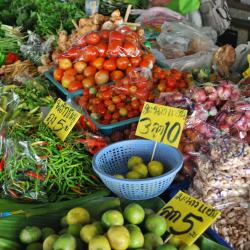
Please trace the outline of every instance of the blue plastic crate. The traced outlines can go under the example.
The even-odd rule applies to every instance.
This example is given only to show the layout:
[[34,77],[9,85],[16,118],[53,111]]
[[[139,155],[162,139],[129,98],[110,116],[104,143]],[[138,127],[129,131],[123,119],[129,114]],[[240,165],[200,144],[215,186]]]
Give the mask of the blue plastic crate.
[[133,156],[141,156],[145,163],[150,161],[155,142],[148,140],[140,140],[127,140],[112,144],[99,151],[94,157],[92,163],[94,170],[109,189],[114,193],[120,197],[131,200],[144,200],[156,197],[163,193],[170,185],[181,168],[183,163],[183,158],[179,150],[170,146],[160,143],[157,144],[157,148],[155,153],[154,160],[160,161],[167,168],[165,173],[160,176],[142,179],[137,179],[133,180],[129,179],[119,179],[112,176],[115,174],[124,174],[128,172],[127,163],[128,159]]
[[51,68],[51,69],[44,73],[45,77],[57,88],[57,90],[67,98],[74,98],[74,97],[82,95],[84,90],[79,90],[74,92],[70,92],[62,86],[59,82],[54,79],[53,74],[54,68]]

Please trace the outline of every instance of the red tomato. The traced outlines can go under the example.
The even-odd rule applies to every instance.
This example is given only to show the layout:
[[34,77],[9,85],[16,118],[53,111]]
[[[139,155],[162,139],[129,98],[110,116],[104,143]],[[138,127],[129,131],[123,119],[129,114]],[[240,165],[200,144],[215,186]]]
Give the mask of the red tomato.
[[112,104],[107,107],[107,108],[110,113],[113,113],[115,111],[116,107],[114,104]]
[[64,88],[68,88],[69,84],[75,80],[75,77],[73,76],[63,76],[61,80],[62,85]]
[[131,104],[130,106],[129,104],[125,106],[128,111],[131,111],[132,109]]
[[112,115],[110,113],[106,113],[104,116],[104,120],[107,120],[108,121],[112,119]]
[[99,103],[97,107],[97,112],[102,115],[105,115],[107,111],[106,108],[103,103]]
[[131,94],[135,94],[138,90],[137,86],[134,86],[134,85],[130,87],[129,90]]
[[138,67],[139,66],[141,61],[141,57],[137,56],[138,57],[132,57],[130,58],[130,62],[133,67]]
[[136,98],[134,101],[133,99],[131,103],[132,109],[136,109],[135,110],[139,108],[140,104],[140,103]]
[[121,84],[125,84],[125,85],[129,84],[129,78],[127,77],[123,77],[125,78],[121,79]]
[[127,75],[131,74],[129,73],[135,70],[135,68],[133,67],[128,67],[126,71],[126,75]]
[[63,70],[66,70],[71,68],[72,67],[72,63],[71,60],[70,60],[67,58],[60,58],[58,62],[59,62],[59,68]]
[[119,114],[123,117],[127,116],[128,112],[126,108],[123,107],[119,109]]
[[91,77],[86,77],[88,78],[83,79],[82,84],[83,87],[87,89],[91,87],[95,84],[95,81],[93,76],[89,76]]
[[100,58],[101,57],[105,57],[107,52],[108,46],[106,43],[102,42],[101,42],[97,44],[96,47],[98,50]]
[[148,60],[143,60],[142,62],[141,60],[140,67],[143,67],[151,69],[153,68],[153,64],[152,61]]
[[70,83],[68,87],[68,91],[70,92],[74,92],[83,88],[83,87],[80,81],[74,81]]
[[182,76],[182,73],[180,71],[176,71],[176,72],[172,74],[172,78],[173,76],[176,80],[180,80]]
[[109,36],[109,40],[111,41],[114,40],[121,41],[124,39],[124,35],[120,32],[118,31],[111,31]]
[[111,80],[113,81],[117,81],[121,80],[124,76],[124,73],[123,72],[119,70],[116,70],[112,72],[111,75]]
[[82,61],[79,61],[74,64],[74,68],[77,72],[78,73],[82,73],[87,66],[87,64],[86,63]]
[[64,71],[64,76],[68,76],[66,75],[70,76],[69,75],[75,76],[77,73],[77,72],[74,68],[71,68]]
[[[102,94],[104,100],[108,100],[111,101],[109,100],[111,97],[111,92],[109,91],[106,91],[102,92]],[[110,104],[110,103],[109,102],[109,104]],[[111,104],[112,104],[112,103],[111,102]],[[108,105],[107,104],[107,106],[108,106]]]
[[81,74],[77,74],[75,77],[77,81],[82,81],[84,78],[85,77]]
[[102,39],[107,40],[109,39],[110,31],[111,30],[101,30],[100,35]]
[[63,76],[64,72],[65,71],[59,68],[55,69],[55,71],[53,72],[53,76],[55,80],[60,82]]
[[124,52],[123,54],[122,46],[123,48],[122,43],[122,41],[118,40],[112,40],[109,42],[108,49],[108,55],[111,57],[116,57],[123,56]]
[[168,78],[167,81],[167,86],[170,87],[175,87],[176,85],[176,79],[174,78]]
[[133,111],[128,111],[128,115],[127,113],[128,118],[133,118],[134,116],[134,115]]
[[122,102],[121,102],[117,104],[116,103],[116,108],[120,109],[121,108],[126,106],[126,104]]
[[109,86],[100,86],[99,90],[102,92],[109,90]]
[[123,49],[126,55],[126,56],[130,57],[134,57],[139,56],[140,52],[140,51],[137,47],[137,46],[130,42],[126,41],[123,46]]
[[119,112],[115,112],[112,116],[112,117],[114,120],[118,120],[120,116]]
[[186,88],[187,87],[187,83],[183,80],[180,80],[178,83],[178,87],[181,89]]
[[158,84],[157,88],[160,92],[164,92],[166,88],[166,84],[163,82],[159,84]]
[[74,60],[78,57],[79,53],[79,48],[75,47],[71,47],[73,48],[68,49],[66,53],[65,51],[61,56],[62,59],[69,59],[73,61]]
[[90,45],[88,46],[87,46],[81,51],[81,55],[82,59],[86,62],[89,62],[95,60],[99,55],[98,48],[97,50],[96,46]]
[[130,62],[128,58],[126,57],[121,57],[117,59],[116,62],[117,68],[121,70],[125,70],[129,67],[127,66],[130,66]]
[[112,99],[113,103],[116,104],[120,103],[121,102],[121,98],[118,96],[114,96]]
[[125,101],[127,98],[128,97],[124,94],[121,94],[119,95],[122,101]]
[[105,99],[104,104],[107,108],[108,106],[113,104],[113,102],[109,99]]
[[101,39],[100,35],[96,32],[92,32],[86,35],[86,42],[90,45],[95,45],[99,43]]
[[100,103],[102,101],[97,98],[93,98],[92,101],[93,105],[96,105]]
[[102,70],[98,71],[95,75],[95,81],[97,85],[98,83],[98,85],[107,83],[109,80],[109,72],[106,70]]
[[103,68],[103,64],[105,59],[101,57],[96,58],[94,61],[93,60],[90,64],[90,65],[95,67],[95,68],[99,69],[99,70]]
[[151,53],[147,54],[146,53],[143,57],[143,60],[152,61],[150,62],[155,63],[156,60],[153,54]]
[[93,66],[87,66],[84,70],[84,76],[87,77],[94,76],[96,72],[96,68]]
[[81,96],[78,100],[78,104],[83,107],[85,107],[87,103],[88,100],[89,99],[84,96]]
[[107,60],[106,60],[103,65],[103,67],[105,70],[112,71],[116,70],[116,60],[115,58],[111,58]]

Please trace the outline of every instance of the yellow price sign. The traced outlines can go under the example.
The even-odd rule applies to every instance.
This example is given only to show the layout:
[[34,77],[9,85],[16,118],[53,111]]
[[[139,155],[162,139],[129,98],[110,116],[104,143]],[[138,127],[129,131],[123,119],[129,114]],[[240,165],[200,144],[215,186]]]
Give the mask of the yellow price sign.
[[182,241],[188,245],[193,244],[198,238],[216,219],[221,213],[220,211],[215,209],[211,206],[204,203],[196,199],[181,191],[180,191],[157,213],[166,218],[168,228],[168,232],[173,235],[177,235]]
[[44,122],[62,141],[64,141],[80,117],[82,115],[74,109],[69,105],[65,103],[62,99],[59,98],[45,119]]
[[181,137],[182,131],[184,127],[187,114],[187,110],[156,104],[145,102],[136,131],[136,135],[144,138],[152,140],[158,142],[170,145],[177,148]]

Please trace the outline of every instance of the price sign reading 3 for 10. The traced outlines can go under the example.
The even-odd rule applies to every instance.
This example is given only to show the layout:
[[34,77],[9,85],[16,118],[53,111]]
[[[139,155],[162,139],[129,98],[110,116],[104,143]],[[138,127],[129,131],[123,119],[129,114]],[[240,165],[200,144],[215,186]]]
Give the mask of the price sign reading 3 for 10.
[[185,124],[185,119],[187,115],[187,110],[156,104],[145,102],[136,131],[136,135],[144,138],[152,140],[158,142],[170,145],[177,148],[180,140],[182,131]]
[[80,117],[82,115],[74,109],[59,98],[45,119],[44,122],[62,141],[64,141]]

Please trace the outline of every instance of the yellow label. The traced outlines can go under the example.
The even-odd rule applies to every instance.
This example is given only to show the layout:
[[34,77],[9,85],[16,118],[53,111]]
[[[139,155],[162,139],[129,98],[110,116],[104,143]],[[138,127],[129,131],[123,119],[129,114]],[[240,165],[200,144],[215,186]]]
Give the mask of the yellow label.
[[221,213],[221,212],[215,209],[211,206],[204,203],[196,199],[181,191],[180,191],[157,213],[166,218],[168,228],[168,232],[173,235],[177,235],[185,244],[190,245],[194,243],[198,238],[216,219]]
[[136,131],[136,135],[144,138],[152,140],[158,142],[170,145],[177,148],[178,147],[187,114],[187,110],[156,104],[145,102]]
[[44,122],[63,142],[71,131],[78,120],[80,118],[81,114],[75,110],[74,109],[59,98],[45,119]]

